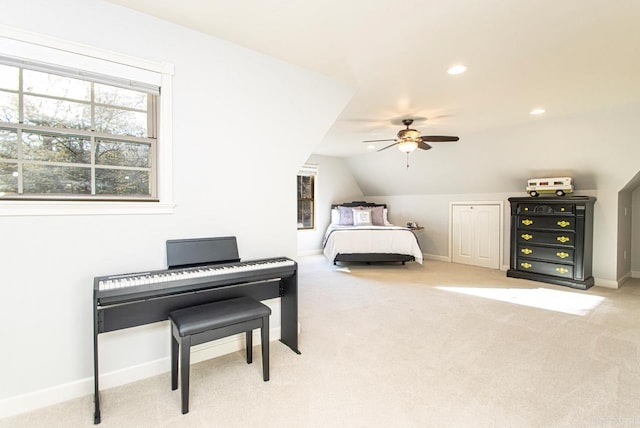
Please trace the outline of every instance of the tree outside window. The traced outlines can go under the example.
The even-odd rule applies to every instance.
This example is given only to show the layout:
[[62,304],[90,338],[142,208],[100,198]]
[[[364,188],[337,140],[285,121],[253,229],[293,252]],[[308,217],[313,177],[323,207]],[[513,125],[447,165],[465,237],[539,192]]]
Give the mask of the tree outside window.
[[130,83],[130,87],[114,86],[121,83],[107,84],[99,82],[92,76],[69,77],[63,73],[76,73],[72,70],[39,71],[28,67],[42,67],[37,64],[18,65],[0,62],[0,199],[77,199],[156,200],[157,113],[160,96],[151,89],[143,89]]
[[314,229],[314,185],[315,177],[311,175],[297,175],[297,190],[298,212],[298,229]]

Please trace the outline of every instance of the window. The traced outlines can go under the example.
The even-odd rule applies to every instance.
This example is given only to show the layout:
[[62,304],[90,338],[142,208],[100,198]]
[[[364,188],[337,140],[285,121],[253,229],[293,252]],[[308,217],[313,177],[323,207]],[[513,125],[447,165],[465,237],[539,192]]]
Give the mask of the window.
[[[0,79],[0,180],[5,196],[0,198],[0,216],[60,215],[173,214],[175,206],[173,201],[172,86],[174,67],[171,63],[153,61],[83,44],[0,25],[0,54],[2,69]],[[33,79],[37,72],[48,77],[46,85]],[[31,72],[31,87],[25,85]]]
[[299,172],[297,178],[297,192],[298,214],[298,229],[314,229],[315,193],[315,180],[318,169],[318,165],[312,164],[305,164]]
[[55,200],[124,200],[157,201],[156,166],[159,87],[103,75],[8,57],[0,57],[0,199]]
[[297,176],[298,200],[298,229],[314,229],[314,176]]

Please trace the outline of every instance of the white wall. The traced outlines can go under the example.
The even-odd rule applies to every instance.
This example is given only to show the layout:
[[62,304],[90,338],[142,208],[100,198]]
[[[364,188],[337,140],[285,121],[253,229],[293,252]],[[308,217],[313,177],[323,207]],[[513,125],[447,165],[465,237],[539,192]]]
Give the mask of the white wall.
[[323,236],[330,222],[330,214],[331,204],[362,199],[362,192],[342,158],[316,155],[312,155],[307,162],[319,165],[319,172],[315,182],[315,227],[311,230],[298,230],[298,255],[321,253]]
[[[408,221],[413,221],[425,229],[416,232],[423,253],[428,258],[450,261],[450,239],[449,235],[450,219],[450,202],[461,201],[471,202],[476,201],[504,201],[505,217],[505,223],[503,227],[503,247],[508,248],[509,231],[508,204],[507,198],[515,195],[503,193],[494,193],[490,194],[458,194],[436,195],[404,195],[382,196],[366,196],[367,200],[388,204],[389,222],[398,225],[403,225]],[[501,260],[501,265],[509,264],[508,252],[505,252],[505,260]]]
[[[503,219],[501,231],[502,235],[503,257],[500,262],[501,268],[508,268],[510,262],[509,258],[510,244],[510,206],[508,198],[513,197],[525,197],[525,192],[520,193],[485,193],[463,194],[427,195],[366,196],[367,200],[388,204],[390,222],[401,225],[410,220],[418,223],[424,230],[416,232],[423,253],[429,258],[446,261],[451,261],[450,246],[450,202],[503,202]],[[598,196],[596,191],[577,192],[576,195]]]
[[631,269],[633,277],[640,278],[640,187],[637,187],[632,193],[632,202],[631,213],[632,217],[631,236]]
[[[500,264],[504,267],[509,266],[509,253],[510,249],[509,236],[510,222],[508,197],[525,197],[525,192],[504,192],[502,193],[483,193],[428,195],[365,196],[365,200],[388,203],[389,209],[389,220],[395,224],[403,224],[408,220],[415,221],[426,229],[417,233],[422,250],[426,257],[443,260],[449,260],[450,254],[449,225],[449,202],[464,201],[468,202],[479,201],[502,201],[504,208],[504,220],[502,229],[503,237],[503,259]],[[609,213],[601,203],[602,197],[601,191],[592,190],[576,191],[575,195],[595,196],[597,200],[594,209],[594,238],[593,275],[597,285],[616,288],[618,284],[616,273],[617,266],[616,259],[610,252],[606,253],[597,243],[608,242],[616,248],[615,239],[617,235],[616,221],[607,222],[608,215],[614,215],[617,220],[617,201],[608,201],[607,205],[615,208],[614,213]],[[602,223],[608,223],[606,228]],[[612,226],[613,230],[607,228]]]
[[[475,135],[462,135],[459,143],[433,143],[433,149],[427,152],[418,150],[410,155],[410,167],[406,169],[404,155],[397,150],[390,150],[348,158],[347,162],[364,194],[385,197],[422,196],[434,203],[431,208],[441,212],[447,208],[449,196],[463,194],[474,195],[476,200],[491,192],[513,196],[522,194],[527,178],[539,176],[573,176],[577,191],[597,196],[594,218],[594,277],[611,286],[618,281],[618,193],[639,171],[640,145],[636,144],[640,131],[640,104],[607,108],[559,118],[538,120],[512,128],[489,131]],[[429,238],[425,238],[427,250],[442,254],[446,253],[439,239],[429,244]],[[423,209],[418,203],[414,211]]]
[[346,161],[365,195],[403,195],[505,192],[522,192],[528,178],[556,174],[564,174],[573,177],[577,189],[600,189],[609,186],[619,191],[635,176],[639,168],[636,160],[640,153],[637,136],[640,132],[640,103],[606,108],[573,115],[546,119],[540,118],[518,126],[489,130],[471,135],[460,135],[460,142],[433,143],[430,151],[417,150],[410,155],[407,169],[405,155],[396,149],[350,157]]
[[622,282],[631,276],[631,257],[632,235],[632,193],[629,188],[619,192],[618,203],[618,212],[617,223],[618,227],[617,240],[617,280]]
[[[166,215],[110,215],[1,217],[0,221],[2,280],[0,291],[0,328],[4,351],[0,368],[0,417],[41,393],[63,398],[70,389],[89,394],[92,376],[92,281],[94,276],[166,268],[164,241],[171,238],[236,235],[242,259],[297,255],[295,174],[352,96],[353,89],[305,70],[272,59],[237,46],[98,0],[3,2],[1,24],[138,57],[174,64],[173,95],[174,187],[175,213]],[[166,322],[100,336],[102,374],[143,365],[168,357],[168,332]]]

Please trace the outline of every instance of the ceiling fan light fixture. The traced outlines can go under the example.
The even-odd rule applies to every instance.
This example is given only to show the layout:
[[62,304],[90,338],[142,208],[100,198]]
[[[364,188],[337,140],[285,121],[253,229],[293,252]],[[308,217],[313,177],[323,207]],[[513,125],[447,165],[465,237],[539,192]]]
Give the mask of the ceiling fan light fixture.
[[411,129],[409,129],[405,131],[404,137],[407,139],[414,140],[414,141],[418,140],[421,136],[421,135],[417,130]]
[[408,153],[412,152],[417,149],[419,143],[413,140],[406,139],[408,140],[402,140],[398,143],[397,147],[401,152]]

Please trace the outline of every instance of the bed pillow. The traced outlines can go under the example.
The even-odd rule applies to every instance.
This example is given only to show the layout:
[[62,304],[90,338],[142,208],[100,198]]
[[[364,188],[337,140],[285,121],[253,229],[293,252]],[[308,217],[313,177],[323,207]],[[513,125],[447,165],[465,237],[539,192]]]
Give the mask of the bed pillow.
[[372,219],[372,213],[371,209],[364,209],[361,208],[352,210],[353,214],[354,224],[356,226],[371,226],[372,224],[371,217]]
[[340,213],[339,209],[335,208],[334,207],[331,211],[331,223],[332,225],[336,225],[340,224]]
[[341,225],[347,225],[354,226],[353,210],[354,209],[346,207],[340,206],[338,206],[339,214],[339,220],[338,224]]
[[388,220],[388,209],[386,208],[384,208],[383,213],[383,222],[385,226],[394,226]]
[[384,220],[384,212],[385,210],[383,206],[376,206],[371,208],[371,221],[373,225],[379,226],[383,226],[385,225]]

